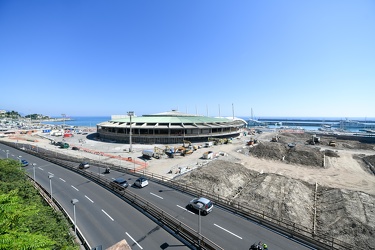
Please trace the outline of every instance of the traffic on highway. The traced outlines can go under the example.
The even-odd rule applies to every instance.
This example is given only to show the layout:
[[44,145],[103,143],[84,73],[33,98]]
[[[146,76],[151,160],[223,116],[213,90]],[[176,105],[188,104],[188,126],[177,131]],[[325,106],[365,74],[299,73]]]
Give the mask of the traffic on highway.
[[[153,219],[149,214],[134,207],[116,193],[77,173],[56,164],[46,161],[20,150],[0,144],[0,158],[25,159],[29,165],[22,167],[30,177],[40,183],[67,212],[72,219],[74,217],[73,210],[75,205],[76,221],[77,227],[91,248],[98,246],[107,248],[124,239],[128,242],[132,249],[165,249],[172,246],[182,249],[193,249],[191,245],[176,234]],[[195,197],[141,177],[113,169],[109,171],[105,168],[91,164],[85,168],[77,162],[77,168],[113,182],[121,179],[126,181],[127,186],[119,186],[153,204],[161,210],[197,231],[224,249],[247,249],[256,242],[263,242],[267,244],[269,249],[313,249],[281,234],[273,231],[259,224],[230,212],[214,204],[210,204],[204,197]],[[78,200],[73,206],[72,202],[73,199]]]

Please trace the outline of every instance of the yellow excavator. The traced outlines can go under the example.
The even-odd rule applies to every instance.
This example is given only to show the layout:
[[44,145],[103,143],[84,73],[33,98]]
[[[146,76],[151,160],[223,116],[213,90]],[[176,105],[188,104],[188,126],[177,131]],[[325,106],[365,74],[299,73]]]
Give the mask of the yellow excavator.
[[187,140],[183,140],[183,147],[190,150],[194,151],[198,149],[198,146],[194,145],[194,147],[191,142]]

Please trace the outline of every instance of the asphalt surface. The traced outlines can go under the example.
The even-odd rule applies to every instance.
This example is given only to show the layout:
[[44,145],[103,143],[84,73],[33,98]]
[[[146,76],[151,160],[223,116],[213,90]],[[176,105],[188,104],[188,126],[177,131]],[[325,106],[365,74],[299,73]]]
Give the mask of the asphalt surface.
[[[72,198],[80,200],[76,205],[77,224],[92,247],[101,245],[105,248],[114,244],[124,238],[130,243],[133,249],[162,249],[167,245],[176,247],[189,249],[170,234],[160,227],[150,219],[114,194],[81,176],[63,168],[11,148],[0,145],[0,157],[6,158],[5,148],[9,150],[14,158],[23,153],[22,159],[26,159],[31,163],[36,163],[36,180],[44,186],[46,190],[50,190],[50,180],[47,175],[53,174],[54,176],[51,180],[53,197],[59,201],[73,219],[73,207],[71,203]],[[142,188],[137,188],[133,186],[127,187],[130,191],[135,193],[186,224],[225,249],[249,249],[250,245],[261,241],[266,243],[271,250],[291,249],[309,249],[286,237],[220,208],[215,205],[212,212],[206,216],[199,217],[196,211],[189,210],[186,206],[193,197],[150,181],[149,186]],[[111,180],[121,176],[128,180],[131,186],[137,177],[114,171],[108,174],[103,174],[104,169],[93,166],[86,170],[97,174],[100,173],[101,178],[107,178]],[[30,165],[24,169],[33,177],[33,170]]]

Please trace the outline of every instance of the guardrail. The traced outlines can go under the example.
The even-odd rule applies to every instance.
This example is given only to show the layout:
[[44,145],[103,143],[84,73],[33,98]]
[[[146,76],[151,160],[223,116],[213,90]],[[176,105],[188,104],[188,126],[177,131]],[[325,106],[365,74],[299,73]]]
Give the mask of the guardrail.
[[[67,218],[72,228],[74,227],[74,223],[73,219],[69,216],[65,209],[63,208],[59,202],[52,197],[53,200],[51,200],[51,197],[48,191],[38,183],[33,180],[30,176],[27,176],[32,183],[33,183],[35,188],[39,191],[40,194],[44,199],[55,211],[60,212],[62,213],[65,218]],[[80,241],[80,244],[86,249],[91,249],[91,248],[83,235],[78,227],[76,229],[76,235]]]
[[[77,168],[77,166],[74,160],[72,164],[72,157],[67,157],[62,154],[45,154],[49,151],[43,149],[38,152],[31,150],[25,144],[21,150],[50,162],[57,164],[75,172],[76,172],[97,183],[121,197],[126,201],[134,206],[163,225],[197,249],[213,250],[217,249],[218,250],[223,249],[218,245],[182,222],[178,220],[155,205],[140,197],[127,189],[119,188],[115,185],[111,185],[111,181],[105,178],[100,178],[100,175]],[[87,242],[80,233],[82,242]],[[45,189],[38,185],[44,192],[48,193]],[[12,144],[4,143],[12,147]],[[63,212],[65,210],[59,205]],[[86,243],[85,248],[89,249]]]
[[[339,250],[354,249],[353,245],[339,240],[325,234],[321,234],[314,233],[312,229],[300,225],[288,220],[275,218],[274,216],[262,211],[257,210],[247,206],[244,206],[237,202],[218,195],[214,195],[210,192],[200,189],[179,183],[163,176],[148,172],[144,170],[138,172],[134,169],[128,169],[119,167],[112,164],[108,164],[104,165],[100,162],[87,159],[90,162],[95,162],[95,164],[104,168],[110,165],[112,168],[125,173],[130,173],[136,176],[144,176],[153,181],[174,189],[196,196],[204,196],[210,199],[217,205],[246,218],[258,223],[297,240],[309,246],[320,249],[335,249]],[[82,158],[73,157],[43,149],[40,149],[36,153],[35,148],[24,146],[23,149],[36,156],[61,165],[69,165],[68,162],[81,162]],[[78,170],[76,164],[69,167],[71,170],[79,172],[96,181],[106,187],[109,188],[104,178],[100,178],[95,174],[88,174],[89,172]],[[186,226],[179,221],[173,218],[166,220],[171,228],[174,228],[176,233],[180,233],[180,227]],[[195,238],[191,239],[192,235],[186,239],[195,245],[199,242],[210,241],[195,231]],[[14,143],[2,142],[8,146],[15,147]],[[160,218],[161,215],[156,213],[155,216]],[[217,245],[214,249],[221,249]],[[126,195],[131,191],[125,191]],[[132,198],[126,196],[124,198]],[[202,241],[199,240],[202,236]],[[202,248],[205,249],[212,249],[210,248]],[[139,204],[131,202],[136,205]]]

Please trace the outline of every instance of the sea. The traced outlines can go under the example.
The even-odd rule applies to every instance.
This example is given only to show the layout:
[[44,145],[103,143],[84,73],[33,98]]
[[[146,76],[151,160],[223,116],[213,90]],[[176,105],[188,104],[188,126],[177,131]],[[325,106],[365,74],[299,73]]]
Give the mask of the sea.
[[[70,120],[62,121],[50,121],[42,122],[42,124],[62,125],[74,126],[83,127],[92,127],[96,128],[96,125],[102,122],[108,121],[111,120],[111,116],[72,116],[71,115]],[[62,118],[60,117],[52,117],[55,118]]]
[[[102,122],[111,120],[111,116],[70,116],[70,120],[62,121],[51,121],[41,122],[44,124],[63,125],[83,127],[87,127],[96,128],[96,125]],[[344,119],[337,118],[331,117],[333,118],[321,117],[282,117],[284,118],[278,117],[259,117],[256,119],[274,119],[287,120],[285,121],[292,120],[321,120],[324,124],[324,121],[333,120],[339,121]],[[321,126],[297,126],[300,128],[307,130],[318,130]],[[350,118],[350,120],[365,120],[362,116],[362,118],[356,117],[358,118]],[[351,132],[359,132],[359,129],[347,129]],[[274,125],[270,125],[269,128],[278,128],[281,126]],[[239,117],[240,118],[246,121],[250,119],[250,117],[243,117]],[[375,118],[366,118],[367,121],[371,121],[375,122]],[[53,117],[56,118],[62,118],[60,117]]]

